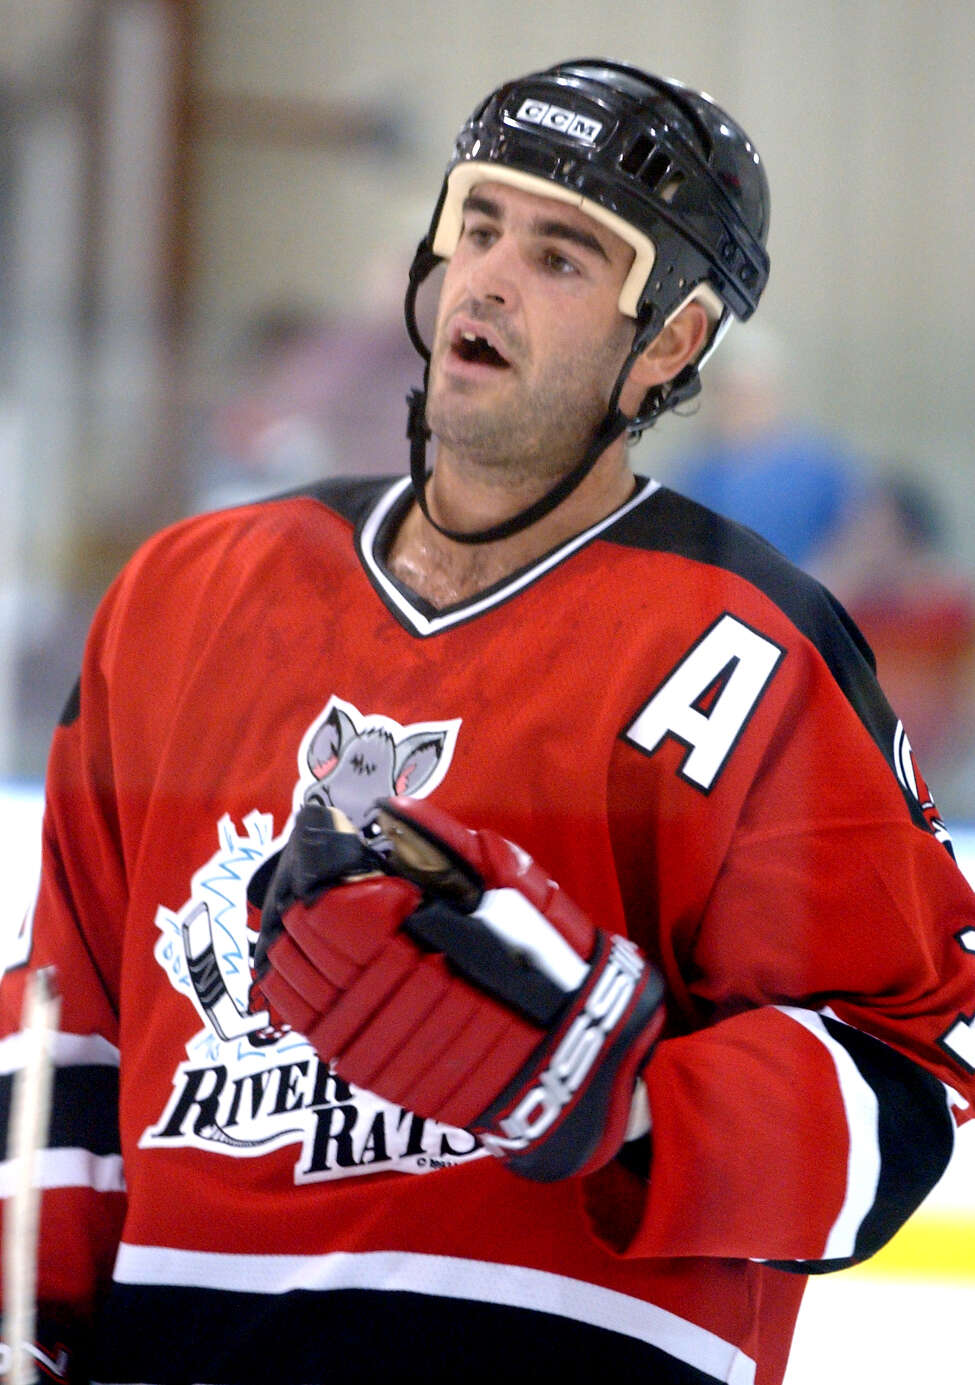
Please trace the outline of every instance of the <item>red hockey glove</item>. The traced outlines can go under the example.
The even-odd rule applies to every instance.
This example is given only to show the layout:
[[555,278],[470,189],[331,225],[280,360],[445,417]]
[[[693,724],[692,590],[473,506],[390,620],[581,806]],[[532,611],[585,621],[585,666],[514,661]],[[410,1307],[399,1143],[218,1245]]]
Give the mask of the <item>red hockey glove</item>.
[[[350,872],[331,858],[331,846],[347,862],[349,850],[316,831],[314,844],[290,842],[290,865],[279,865],[268,899],[298,898],[285,877],[296,868],[306,883],[320,866],[323,887],[317,895],[266,912],[262,989],[279,1013],[335,1064],[340,1075],[426,1117],[472,1130],[494,1154],[523,1176],[549,1180],[592,1171],[612,1159],[624,1141],[636,1084],[663,1026],[663,981],[631,942],[598,929],[523,851],[491,831],[470,831],[424,800],[386,800],[380,820],[394,848],[391,868],[403,873],[335,883]],[[294,832],[304,835],[301,813]]]

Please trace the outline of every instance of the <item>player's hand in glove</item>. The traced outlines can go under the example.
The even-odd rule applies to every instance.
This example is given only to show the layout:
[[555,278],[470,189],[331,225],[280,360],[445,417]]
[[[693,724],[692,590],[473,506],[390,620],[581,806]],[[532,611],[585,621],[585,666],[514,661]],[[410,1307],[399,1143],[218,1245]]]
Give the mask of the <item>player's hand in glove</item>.
[[341,1077],[431,1119],[471,1130],[516,1172],[545,1181],[593,1171],[613,1158],[625,1139],[638,1079],[664,1024],[664,982],[631,941],[597,928],[522,850],[492,831],[472,831],[426,801],[395,798],[381,804],[380,822],[394,850],[385,874],[370,874],[382,860],[369,848],[323,822],[323,808],[302,809],[267,893],[258,959],[259,986],[281,1016],[306,1036],[323,1058],[333,1059]]

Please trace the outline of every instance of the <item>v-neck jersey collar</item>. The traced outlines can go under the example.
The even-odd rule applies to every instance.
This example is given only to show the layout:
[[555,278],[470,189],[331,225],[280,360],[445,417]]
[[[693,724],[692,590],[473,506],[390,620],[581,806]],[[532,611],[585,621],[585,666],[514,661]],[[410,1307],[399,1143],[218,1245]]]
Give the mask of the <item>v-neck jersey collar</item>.
[[397,522],[404,517],[411,491],[410,478],[406,476],[398,479],[382,494],[361,522],[356,535],[356,545],[360,559],[372,584],[393,615],[408,629],[422,636],[434,635],[478,616],[510,599],[557,566],[659,490],[660,482],[638,476],[635,493],[617,509],[528,565],[473,596],[448,607],[437,608],[412,591],[390,573],[383,557]]

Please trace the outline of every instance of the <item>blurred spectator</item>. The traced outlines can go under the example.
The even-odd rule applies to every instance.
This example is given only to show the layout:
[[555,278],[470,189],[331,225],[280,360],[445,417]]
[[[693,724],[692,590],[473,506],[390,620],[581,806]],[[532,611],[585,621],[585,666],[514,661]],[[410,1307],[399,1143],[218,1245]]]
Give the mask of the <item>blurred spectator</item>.
[[226,368],[227,377],[214,401],[208,401],[200,432],[192,448],[193,476],[190,499],[192,509],[210,509],[240,503],[305,483],[333,469],[325,418],[329,373],[328,323],[312,309],[282,305],[260,311],[245,327],[231,349]]
[[732,333],[706,368],[701,414],[704,442],[675,461],[670,481],[680,491],[758,531],[795,562],[821,579],[842,600],[875,652],[881,684],[906,729],[924,773],[949,820],[975,822],[975,582],[958,571],[944,555],[944,526],[931,494],[903,467],[882,472],[865,466],[844,444],[796,416],[784,351],[775,336],[751,323],[747,332]]
[[776,336],[750,323],[747,332],[731,332],[703,373],[702,416],[706,436],[700,446],[677,460],[672,482],[680,492],[757,531],[795,563],[813,571],[820,556],[854,518],[863,501],[865,487],[856,459],[842,443],[796,416],[788,383],[785,353]]
[[880,680],[893,707],[903,722],[921,767],[947,817],[975,821],[975,581],[958,570],[945,555],[943,521],[930,491],[902,468],[878,479],[873,499],[846,542],[836,547],[830,558],[830,585],[863,632],[875,653]]
[[417,382],[418,359],[409,343],[397,303],[395,313],[374,313],[355,320],[328,317],[312,309],[283,305],[261,310],[245,328],[230,355],[227,382],[203,419],[199,435],[191,445],[190,507],[195,510],[218,508],[257,499],[337,473],[388,473],[406,470],[406,393]]

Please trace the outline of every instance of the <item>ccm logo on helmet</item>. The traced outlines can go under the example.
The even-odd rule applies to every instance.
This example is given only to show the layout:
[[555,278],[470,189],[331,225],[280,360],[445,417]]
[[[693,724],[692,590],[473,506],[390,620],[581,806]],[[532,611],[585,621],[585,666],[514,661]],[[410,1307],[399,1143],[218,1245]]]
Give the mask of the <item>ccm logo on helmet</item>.
[[536,1084],[500,1124],[503,1135],[482,1134],[482,1142],[493,1149],[507,1151],[522,1150],[549,1130],[586,1078],[606,1040],[628,1007],[644,968],[643,959],[629,940],[616,936],[606,963],[582,1010],[570,1026]]
[[602,123],[565,108],[561,108],[533,98],[527,98],[517,113],[516,119],[548,128],[590,145],[594,144],[602,128]]

